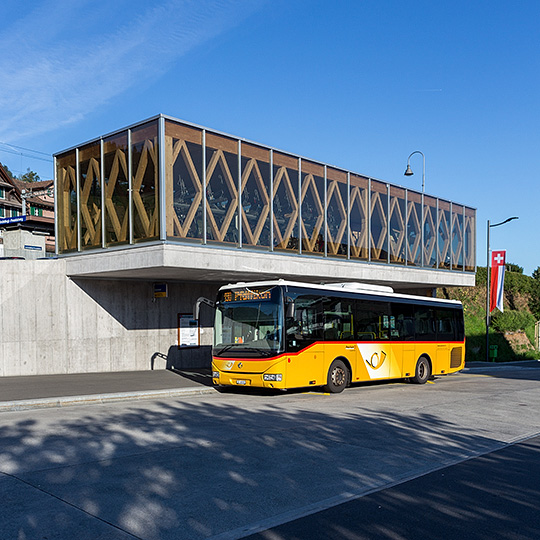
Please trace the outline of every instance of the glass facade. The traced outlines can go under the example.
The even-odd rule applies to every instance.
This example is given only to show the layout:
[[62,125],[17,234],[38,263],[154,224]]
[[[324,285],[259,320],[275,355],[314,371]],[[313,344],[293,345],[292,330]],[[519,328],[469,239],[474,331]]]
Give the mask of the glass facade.
[[166,117],[159,117],[56,155],[58,250],[62,253],[149,241],[186,242],[301,255],[468,272],[475,272],[476,210],[468,207],[239,139]]
[[270,217],[271,213],[271,189],[270,150],[245,143],[241,143],[241,181],[240,196],[241,220],[240,224],[241,230],[242,246],[259,247],[269,250],[271,237],[270,229],[271,225]]
[[159,152],[157,123],[153,122],[132,129],[130,135],[131,186],[132,201],[131,208],[133,214],[132,223],[132,237],[135,242],[159,238],[159,163]]
[[324,255],[325,251],[325,239],[324,235],[325,223],[325,177],[324,166],[307,161],[301,161],[301,192],[300,213],[301,235],[301,247],[302,253],[317,255]]
[[79,217],[81,232],[80,244],[82,249],[84,249],[101,246],[102,235],[101,218],[102,209],[101,186],[101,144],[98,142],[90,144],[79,149],[78,154],[79,194]]
[[298,220],[299,216],[299,159],[273,151],[273,203],[272,207],[273,239],[274,250],[294,252],[298,252],[299,248]]
[[55,199],[57,202],[57,213],[56,218],[58,230],[57,239],[57,244],[59,253],[64,253],[76,251],[81,244],[78,239],[78,214],[77,205],[78,197],[77,193],[78,175],[77,158],[78,150],[72,150],[56,158],[56,166]]
[[129,158],[128,141],[128,132],[123,133],[103,139],[103,161],[104,197],[105,247],[129,243],[130,239],[129,225],[130,207],[130,187],[128,167]]

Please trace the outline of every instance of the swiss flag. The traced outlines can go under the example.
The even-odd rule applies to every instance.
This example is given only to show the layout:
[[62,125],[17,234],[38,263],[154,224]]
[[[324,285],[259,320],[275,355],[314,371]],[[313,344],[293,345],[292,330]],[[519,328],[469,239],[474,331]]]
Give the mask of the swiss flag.
[[496,307],[503,313],[503,301],[504,279],[506,250],[498,250],[496,251],[492,251],[491,260],[491,276],[490,299],[490,314]]

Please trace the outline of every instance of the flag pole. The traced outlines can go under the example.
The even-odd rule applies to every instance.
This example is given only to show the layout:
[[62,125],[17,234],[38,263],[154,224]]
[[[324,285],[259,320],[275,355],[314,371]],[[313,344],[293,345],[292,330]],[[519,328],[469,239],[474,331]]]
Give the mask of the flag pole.
[[513,216],[501,222],[491,225],[489,219],[487,222],[487,262],[486,260],[487,275],[486,284],[487,282],[486,293],[486,361],[490,362],[489,361],[489,338],[490,316],[490,228],[502,225],[519,218],[515,216]]
[[486,288],[486,361],[489,362],[489,338],[490,316],[490,227],[491,227],[489,219],[487,222],[487,253],[486,266],[487,270],[486,283],[487,283]]

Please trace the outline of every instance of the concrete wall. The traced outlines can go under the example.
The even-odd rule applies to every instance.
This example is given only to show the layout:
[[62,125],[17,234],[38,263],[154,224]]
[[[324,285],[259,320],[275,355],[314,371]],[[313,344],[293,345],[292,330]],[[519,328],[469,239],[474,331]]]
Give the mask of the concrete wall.
[[439,287],[474,286],[476,273],[409,266],[383,264],[354,260],[341,259],[232,248],[214,245],[182,244],[156,242],[152,244],[139,244],[71,254],[65,258],[67,274],[74,278],[141,279],[181,279],[187,281],[202,280],[229,283],[280,278],[313,283],[351,281],[391,286],[397,290],[411,289],[416,290]]
[[201,367],[210,367],[212,334],[213,311],[203,306],[201,310],[201,348],[177,350],[178,333],[177,318],[179,313],[191,313],[198,296],[214,297],[219,285],[208,284],[168,282],[168,298],[153,299],[153,282],[146,281],[71,279],[67,277],[65,259],[53,260],[0,260],[0,376],[93,372]]

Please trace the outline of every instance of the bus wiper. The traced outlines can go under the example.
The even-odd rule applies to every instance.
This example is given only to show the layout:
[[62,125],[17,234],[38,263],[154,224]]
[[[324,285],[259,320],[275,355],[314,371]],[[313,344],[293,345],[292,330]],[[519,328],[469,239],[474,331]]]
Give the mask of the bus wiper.
[[238,344],[230,344],[223,347],[223,348],[216,352],[217,355],[220,355],[229,350]]
[[271,356],[274,351],[266,349],[262,349],[255,347],[243,347],[242,344],[229,344],[214,354],[216,354],[220,356],[224,353],[228,351],[232,348],[235,348],[235,352],[239,353],[246,352],[257,353],[261,356]]
[[255,352],[262,356],[269,356],[274,352],[272,351],[267,349],[263,349],[252,347],[245,347],[247,348],[242,348],[238,350],[240,351]]

